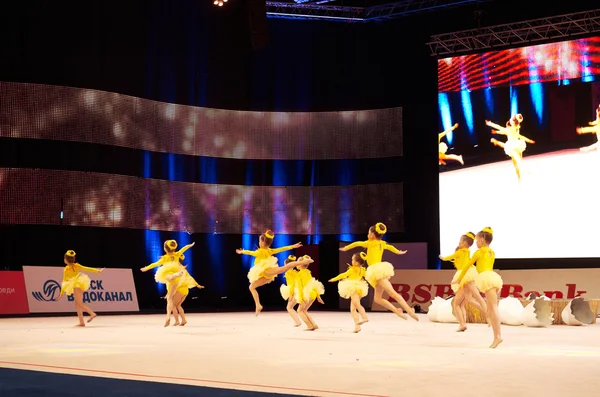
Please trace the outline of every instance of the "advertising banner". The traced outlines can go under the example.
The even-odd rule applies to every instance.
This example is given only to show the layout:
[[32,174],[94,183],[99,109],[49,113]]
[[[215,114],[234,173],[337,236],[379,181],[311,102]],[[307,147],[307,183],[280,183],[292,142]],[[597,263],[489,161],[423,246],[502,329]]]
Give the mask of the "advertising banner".
[[[566,269],[514,270],[497,271],[503,280],[504,284],[500,294],[501,298],[512,296],[518,298],[526,297],[533,292],[539,295],[544,295],[552,299],[572,299],[577,296],[581,296],[587,299],[600,299],[600,269]],[[401,270],[396,272],[395,276],[390,280],[393,286],[411,306],[417,305],[426,310],[429,306],[431,301],[437,296],[445,298],[453,295],[450,284],[455,272],[454,270]],[[372,304],[372,310],[384,310],[380,305]],[[383,298],[389,299],[386,293]]]
[[[84,292],[83,301],[90,304],[94,311],[101,312],[130,312],[139,311],[137,296],[131,269],[116,269],[106,269],[101,273],[85,273],[91,278],[91,287]],[[64,267],[32,266],[24,266],[23,270],[30,313],[46,313],[75,312],[75,307],[72,296],[63,296],[62,300],[57,300],[60,293]]]
[[0,314],[28,314],[29,312],[27,297],[23,272],[21,271],[0,271]]

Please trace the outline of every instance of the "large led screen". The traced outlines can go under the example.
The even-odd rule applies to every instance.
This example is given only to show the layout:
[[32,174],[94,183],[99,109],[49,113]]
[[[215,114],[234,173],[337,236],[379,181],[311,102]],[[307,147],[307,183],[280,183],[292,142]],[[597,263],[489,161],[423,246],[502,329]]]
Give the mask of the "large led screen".
[[448,255],[455,250],[460,236],[468,231],[476,232],[489,225],[495,233],[492,245],[498,258],[549,258],[600,257],[597,228],[600,223],[600,213],[595,208],[595,198],[599,191],[596,172],[600,167],[600,156],[597,143],[600,138],[600,86],[596,81],[600,76],[600,37],[442,59],[438,60],[440,128],[438,132],[440,175],[440,226],[441,254]]
[[[285,187],[222,185],[179,182],[97,173],[53,170],[0,168],[0,224],[35,224],[127,228],[204,233],[258,234],[269,228],[280,234],[320,234],[363,233],[373,222],[384,221],[392,232],[403,231],[403,184],[356,185],[347,187],[327,186],[317,187],[289,186]],[[373,197],[386,197],[374,203]]]
[[259,112],[224,110],[178,105],[153,101],[120,94],[86,89],[43,85],[0,82],[0,137],[48,139],[102,144],[169,153],[222,158],[288,160],[350,159],[394,157],[402,155],[402,108],[372,110],[331,112]]

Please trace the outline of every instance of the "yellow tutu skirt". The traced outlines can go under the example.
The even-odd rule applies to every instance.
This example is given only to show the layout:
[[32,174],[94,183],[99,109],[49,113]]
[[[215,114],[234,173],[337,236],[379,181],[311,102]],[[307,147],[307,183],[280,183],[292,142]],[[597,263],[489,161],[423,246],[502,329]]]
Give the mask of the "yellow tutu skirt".
[[68,296],[73,294],[75,289],[78,288],[84,291],[88,290],[90,288],[91,280],[87,275],[83,273],[79,273],[74,277],[62,283],[62,293]]
[[475,281],[478,288],[481,292],[485,293],[491,289],[495,289],[499,291],[503,285],[503,281],[500,275],[493,271],[484,271],[486,272],[479,273]]
[[194,278],[193,278],[186,270],[182,276],[174,280],[176,283],[176,292],[180,293],[186,297],[189,293],[189,289],[196,287],[198,284]]
[[340,296],[345,299],[350,299],[354,294],[358,294],[360,298],[365,297],[368,293],[369,286],[365,280],[357,280],[343,279],[338,284],[338,292]]
[[372,287],[375,288],[379,280],[384,279],[390,279],[395,274],[395,270],[392,264],[388,262],[381,262],[371,265],[369,265],[366,272],[365,278]]
[[444,155],[447,151],[448,150],[448,146],[443,142],[440,142],[438,145],[438,150],[440,155]]
[[249,271],[247,276],[251,284],[261,278],[265,278],[271,282],[277,276],[264,276],[264,272],[269,269],[278,267],[277,261],[277,257],[270,257],[264,260],[256,260],[253,266]]
[[154,277],[156,282],[164,284],[169,284],[175,280],[168,280],[168,277],[183,270],[179,262],[172,262],[167,262],[160,267],[156,272]]
[[504,143],[504,150],[506,155],[511,156],[514,152],[523,153],[526,149],[526,142],[520,139],[511,139]]
[[456,272],[451,283],[452,292],[456,293],[461,288],[465,285],[476,280],[478,276],[478,272],[474,266],[471,267],[467,272],[459,284],[458,282],[458,278],[461,272],[460,270]]
[[291,295],[290,291],[290,287],[287,285],[281,285],[280,290],[281,295],[283,299],[287,301],[289,299]]
[[[303,289],[302,297],[300,296],[300,292],[298,287],[295,288],[295,295],[294,293],[295,298],[298,303],[303,303],[305,299],[310,301],[314,300],[319,296],[324,294],[325,290],[324,285],[319,281],[314,278],[311,278]],[[304,297],[304,300],[301,298]]]

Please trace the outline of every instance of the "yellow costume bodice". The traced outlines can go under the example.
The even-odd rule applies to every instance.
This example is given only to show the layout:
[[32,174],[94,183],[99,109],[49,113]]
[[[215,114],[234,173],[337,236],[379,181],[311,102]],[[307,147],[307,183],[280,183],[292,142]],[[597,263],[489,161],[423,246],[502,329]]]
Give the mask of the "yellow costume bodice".
[[286,246],[278,248],[259,248],[253,251],[249,250],[241,250],[241,254],[253,256],[258,260],[265,260],[276,254],[280,253],[285,251],[294,249],[294,246],[290,245],[291,246]]
[[331,282],[338,281],[344,279],[355,280],[359,280],[363,279],[366,273],[366,269],[362,266],[357,266],[351,265],[346,272],[340,274],[334,278],[329,281],[333,281]]
[[94,273],[98,273],[101,271],[99,270],[94,268],[83,266],[78,263],[74,263],[76,264],[65,266],[64,271],[63,278],[63,282],[67,281],[77,276],[81,271],[85,271]]
[[294,269],[292,269],[285,272],[284,276],[286,280],[286,283],[292,294],[294,289],[298,275],[298,271]]
[[453,261],[454,267],[458,270],[462,270],[466,267],[472,266],[470,260],[471,260],[470,255],[470,248],[462,248],[457,250],[451,255],[443,258],[444,261]]
[[350,244],[345,248],[350,249],[358,247],[366,248],[367,252],[367,265],[370,266],[374,264],[382,262],[383,254],[386,249],[396,254],[401,253],[398,249],[382,240],[373,239],[373,240],[362,241],[356,242]]
[[483,247],[477,250],[469,262],[469,266],[466,266],[462,271],[460,275],[459,280],[463,280],[462,279],[468,270],[474,263],[479,274],[488,271],[493,271],[495,260],[495,252],[489,247]]
[[157,267],[161,266],[165,263],[170,262],[177,262],[182,259],[186,257],[182,254],[194,245],[190,244],[183,247],[178,251],[173,253],[163,255],[158,261],[147,266],[142,269],[145,271],[150,270]]

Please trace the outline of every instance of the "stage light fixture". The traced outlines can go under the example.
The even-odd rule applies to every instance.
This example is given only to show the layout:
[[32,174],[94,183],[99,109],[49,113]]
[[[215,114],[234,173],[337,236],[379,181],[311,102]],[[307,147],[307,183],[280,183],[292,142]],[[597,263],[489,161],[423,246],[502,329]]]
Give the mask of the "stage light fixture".
[[229,0],[215,0],[213,4],[217,6],[221,7]]

